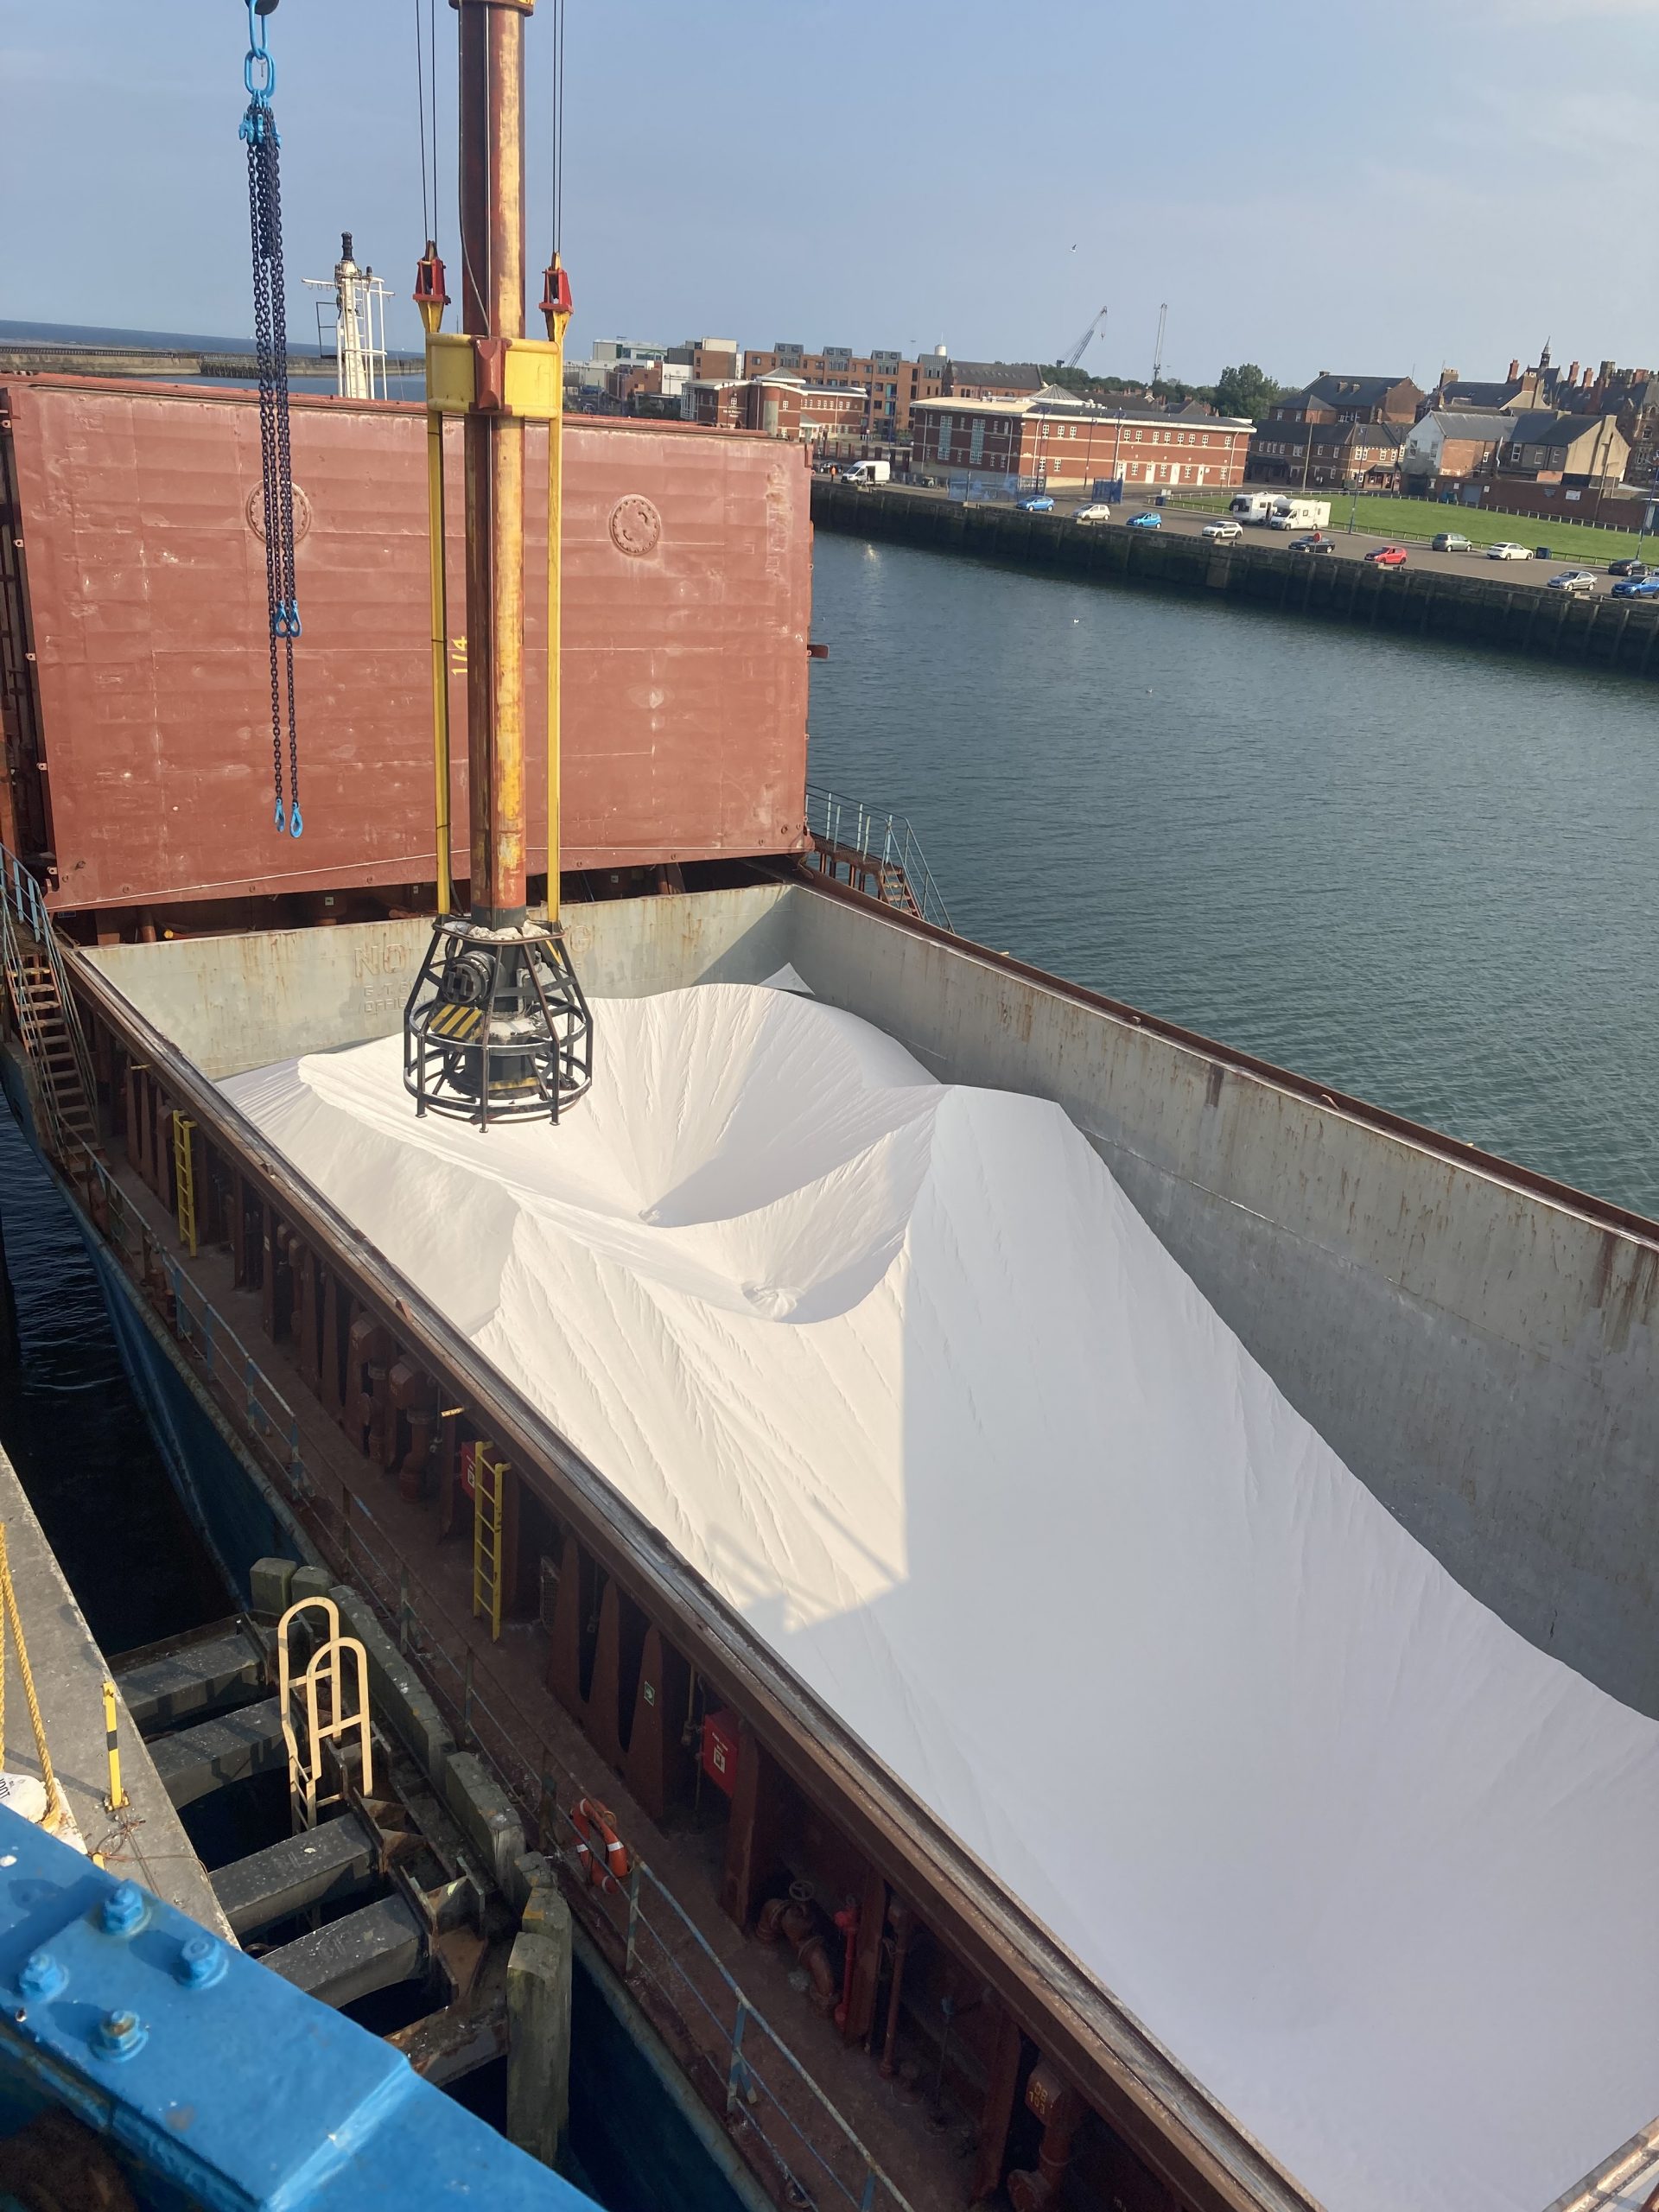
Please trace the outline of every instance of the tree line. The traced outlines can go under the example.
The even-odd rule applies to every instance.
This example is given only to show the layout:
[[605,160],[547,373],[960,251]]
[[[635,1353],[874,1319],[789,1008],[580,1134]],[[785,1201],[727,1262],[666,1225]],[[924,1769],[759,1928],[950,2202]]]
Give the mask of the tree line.
[[1108,375],[1096,376],[1058,364],[1045,366],[1045,377],[1086,397],[1111,401],[1133,394],[1137,398],[1147,397],[1174,410],[1195,399],[1212,406],[1217,414],[1259,422],[1285,388],[1254,363],[1245,363],[1224,368],[1213,385],[1194,385],[1163,378],[1148,384],[1145,379]]

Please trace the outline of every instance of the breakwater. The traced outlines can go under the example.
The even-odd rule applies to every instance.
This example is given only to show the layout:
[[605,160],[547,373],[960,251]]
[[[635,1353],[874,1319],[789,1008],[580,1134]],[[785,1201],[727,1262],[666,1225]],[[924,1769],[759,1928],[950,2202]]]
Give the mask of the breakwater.
[[1249,540],[1223,546],[1193,537],[1109,525],[1080,527],[1067,515],[1029,513],[1013,507],[966,504],[894,489],[863,491],[824,478],[813,480],[810,512],[816,526],[1088,580],[1143,585],[1224,597],[1230,602],[1453,643],[1539,655],[1560,662],[1659,679],[1659,601],[1586,598],[1498,578],[1418,569],[1389,571],[1361,561],[1295,556],[1281,546]]

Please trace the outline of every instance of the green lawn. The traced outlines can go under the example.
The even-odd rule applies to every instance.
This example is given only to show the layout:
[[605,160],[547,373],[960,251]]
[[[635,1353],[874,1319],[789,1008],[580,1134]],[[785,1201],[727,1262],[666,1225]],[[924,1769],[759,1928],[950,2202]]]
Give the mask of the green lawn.
[[[1659,560],[1659,537],[1649,535],[1639,549],[1637,533],[1559,521],[1552,518],[1520,516],[1445,505],[1434,501],[1362,494],[1354,510],[1357,531],[1384,539],[1427,541],[1440,531],[1459,531],[1478,546],[1508,539],[1531,546],[1549,544],[1553,556],[1563,560],[1599,564],[1643,550],[1644,556]],[[1303,493],[1290,486],[1289,496],[1330,500],[1332,532],[1346,531],[1351,505],[1349,494],[1319,489]],[[1230,492],[1176,492],[1170,506],[1224,512]]]

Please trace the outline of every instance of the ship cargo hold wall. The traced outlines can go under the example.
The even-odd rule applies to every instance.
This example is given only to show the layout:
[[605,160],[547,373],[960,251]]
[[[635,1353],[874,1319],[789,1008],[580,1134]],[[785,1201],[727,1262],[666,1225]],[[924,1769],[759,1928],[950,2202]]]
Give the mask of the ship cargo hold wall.
[[[1366,1484],[1465,1585],[1545,1650],[1650,1713],[1656,1707],[1649,1582],[1630,1567],[1653,1550],[1655,1225],[823,885],[779,884],[679,899],[608,903],[572,915],[576,952],[597,995],[636,995],[703,981],[766,982],[788,965],[823,1001],[876,1020],[939,1076],[1053,1097],[1090,1139],[1163,1241],[1303,1414],[1342,1448]],[[225,1141],[332,1268],[374,1267],[393,1336],[479,1407],[518,1465],[550,1478],[553,1497],[645,1606],[753,1719],[791,1772],[893,1878],[1118,2129],[1192,2202],[1281,2203],[1296,2196],[1046,1935],[875,1767],[696,1579],[684,1575],[579,1457],[550,1436],[420,1296],[276,1160],[187,1063],[221,1073],[397,1027],[377,979],[407,965],[419,925],[393,925],[103,949],[73,957],[93,1005],[217,1142]],[[1163,2120],[1135,2121],[1133,2080],[1155,2081]]]
[[[1456,1579],[1530,1641],[1643,1713],[1659,1718],[1653,1560],[1659,1556],[1658,1224],[817,881],[572,909],[567,918],[575,958],[595,995],[637,995],[703,982],[762,982],[789,963],[818,996],[877,1024],[943,1079],[1054,1098],[1090,1139],[1144,1218],[1303,1415]],[[100,949],[84,957],[210,1078],[393,1032],[426,925],[412,922]]]
[[[8,552],[0,583],[6,775],[0,787],[0,838],[23,855],[51,854],[58,912],[370,887],[423,887],[435,879],[424,410],[416,406],[296,397],[292,423],[302,638],[296,652],[304,837],[296,843],[273,832],[266,595],[255,396],[41,377],[0,388],[0,481]],[[571,871],[804,850],[810,534],[808,480],[799,451],[763,438],[669,424],[575,419],[565,426],[563,859]],[[526,470],[526,721],[531,872],[545,868],[545,442],[531,424]],[[462,492],[459,436],[450,437],[447,465],[452,854],[458,878],[467,871]]]

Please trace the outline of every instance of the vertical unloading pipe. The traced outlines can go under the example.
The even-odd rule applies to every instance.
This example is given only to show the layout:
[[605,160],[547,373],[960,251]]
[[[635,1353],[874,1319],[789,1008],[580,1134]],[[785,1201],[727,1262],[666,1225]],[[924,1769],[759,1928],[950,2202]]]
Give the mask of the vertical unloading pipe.
[[[450,734],[448,706],[446,518],[443,471],[443,417],[437,410],[428,409],[427,435],[431,675],[433,690],[436,912],[441,916],[449,913],[453,906],[450,809]],[[417,269],[415,298],[429,341],[438,332],[448,301],[443,265],[430,238]],[[433,381],[429,345],[427,378],[429,391]]]
[[[463,429],[467,532],[468,741],[472,912],[476,925],[491,930],[518,929],[525,918],[523,620],[524,604],[524,425],[521,418],[480,406],[465,414]],[[524,20],[534,0],[456,0],[460,21],[461,217],[463,329],[477,338],[520,339],[524,335],[523,84]]]
[[427,421],[429,508],[430,542],[431,657],[434,712],[435,817],[436,848],[436,912],[443,916],[450,912],[453,904],[450,807],[450,743],[447,645],[447,568],[445,538],[446,523],[443,474],[443,417],[429,411]]
[[[535,0],[452,0],[459,18],[462,334],[441,334],[442,270],[430,250],[417,292],[427,323],[428,414],[461,414],[465,505],[469,913],[440,913],[404,1014],[404,1081],[420,1116],[433,1109],[486,1127],[497,1118],[558,1116],[585,1093],[593,1078],[592,1021],[558,918],[560,477],[563,336],[570,299],[556,253],[547,280],[548,341],[524,336],[523,26]],[[525,421],[549,423],[549,919],[528,919],[524,637]],[[448,731],[436,702],[447,689],[442,426],[429,437],[435,784],[440,842],[443,842],[448,802]],[[440,860],[439,899],[449,893],[444,854]]]
[[542,307],[549,341],[556,348],[555,410],[548,423],[547,615],[547,897],[549,922],[557,924],[560,908],[560,849],[562,668],[563,404],[564,335],[572,307],[569,283],[556,251],[546,271]]

